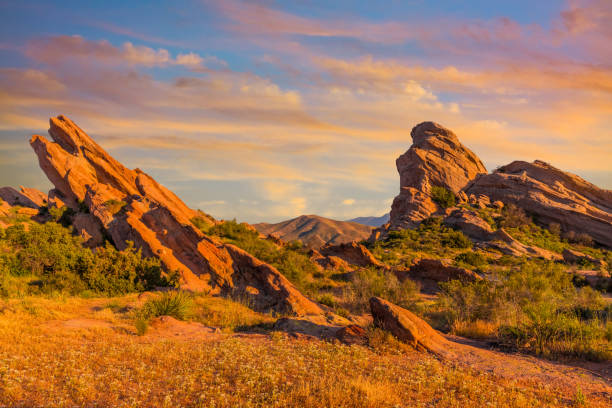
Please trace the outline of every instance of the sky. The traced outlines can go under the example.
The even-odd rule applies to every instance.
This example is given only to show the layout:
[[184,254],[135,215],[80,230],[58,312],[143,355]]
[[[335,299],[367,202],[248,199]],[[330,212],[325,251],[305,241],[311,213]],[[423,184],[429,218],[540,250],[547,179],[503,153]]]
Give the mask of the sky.
[[542,160],[612,190],[612,23],[611,0],[460,0],[348,1],[344,0],[248,1],[231,0],[141,1],[52,1],[0,0],[0,185],[28,186],[47,191],[50,187],[28,143],[31,134],[47,134],[49,116],[67,115],[126,167],[142,169],[179,195],[187,204],[220,218],[251,222],[276,222],[303,214],[316,214],[340,220],[387,213],[400,186],[394,160],[411,146],[410,128],[423,121],[432,120],[450,129],[483,160],[489,171],[515,160]]

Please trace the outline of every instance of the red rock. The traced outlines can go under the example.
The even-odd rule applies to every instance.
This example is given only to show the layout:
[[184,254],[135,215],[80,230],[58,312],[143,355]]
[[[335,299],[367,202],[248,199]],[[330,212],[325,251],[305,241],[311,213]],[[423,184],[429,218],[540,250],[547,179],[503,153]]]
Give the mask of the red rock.
[[482,280],[481,276],[470,270],[454,266],[450,260],[430,259],[420,259],[411,266],[409,272],[410,277],[420,279],[428,279],[437,282],[444,282],[452,280],[459,280],[465,282],[472,282]]
[[601,189],[577,176],[560,170],[542,161],[532,162],[516,161],[497,169],[494,173],[478,177],[465,189],[468,194],[483,194],[488,196],[494,201],[500,201],[506,204],[512,203],[528,212],[537,216],[539,222],[548,225],[558,223],[564,231],[571,231],[588,234],[598,243],[612,248],[612,191]]
[[349,264],[361,267],[369,267],[386,268],[386,265],[377,260],[367,248],[361,244],[352,242],[350,243],[335,245],[327,245],[320,248],[320,253],[325,256],[330,257],[337,257],[343,260]]
[[31,145],[38,156],[40,166],[55,187],[53,195],[78,212],[84,205],[90,213],[87,217],[77,215],[76,219],[82,218],[82,222],[76,222],[82,229],[86,238],[98,240],[92,231],[98,226],[110,236],[118,249],[125,249],[129,240],[147,256],[154,256],[160,259],[166,270],[180,272],[182,288],[218,294],[245,296],[257,310],[272,310],[282,313],[303,315],[324,313],[320,306],[305,297],[273,267],[258,260],[247,253],[231,245],[225,245],[216,239],[205,235],[190,221],[201,214],[186,206],[176,195],[139,169],[130,170],[110,156],[82,130],[66,117],[51,118],[49,133],[53,137],[54,143],[41,136],[32,136]]
[[448,358],[454,356],[450,349],[449,342],[439,333],[430,326],[424,321],[409,311],[378,297],[371,297],[370,302],[371,312],[376,326],[388,331],[401,341],[405,342],[413,346],[417,351],[430,352],[444,358]]
[[390,218],[390,229],[399,229],[416,226],[420,221],[430,216],[439,209],[438,205],[431,200],[430,191],[432,186],[442,186],[458,195],[465,186],[478,175],[486,173],[486,169],[478,157],[472,152],[460,143],[456,135],[449,130],[433,122],[423,122],[412,129],[411,134],[413,143],[409,150],[396,160],[396,164],[400,177],[400,193],[393,201]]

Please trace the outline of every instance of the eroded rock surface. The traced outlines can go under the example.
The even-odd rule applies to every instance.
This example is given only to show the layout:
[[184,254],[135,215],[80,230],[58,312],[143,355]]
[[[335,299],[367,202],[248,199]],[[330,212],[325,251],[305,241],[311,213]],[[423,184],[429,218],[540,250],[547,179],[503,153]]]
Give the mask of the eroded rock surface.
[[393,201],[390,217],[390,229],[412,228],[421,221],[439,210],[439,206],[431,199],[431,187],[436,186],[443,187],[457,194],[471,181],[478,175],[486,173],[486,169],[480,160],[475,154],[460,143],[456,135],[451,131],[433,122],[423,122],[412,129],[411,134],[413,143],[409,150],[396,160],[396,164],[400,177],[400,193]]
[[372,254],[364,245],[353,242],[349,243],[336,245],[327,245],[321,248],[320,252],[323,256],[340,258],[349,264],[361,267],[369,267],[386,268],[386,266],[375,258]]
[[378,297],[371,297],[370,302],[371,311],[375,325],[390,332],[400,340],[413,346],[417,351],[430,352],[444,358],[448,358],[454,356],[450,349],[450,342],[425,322],[411,312],[392,303]]
[[409,276],[419,279],[428,279],[437,282],[446,282],[452,280],[459,280],[465,282],[474,282],[482,279],[479,275],[472,271],[464,268],[453,266],[451,260],[437,259],[421,259],[412,264],[409,270]]
[[468,194],[489,196],[492,201],[500,201],[506,204],[512,203],[537,217],[539,222],[545,224],[558,223],[564,231],[573,231],[577,233],[586,233],[598,243],[612,248],[612,191],[601,189],[577,176],[560,170],[542,161],[527,162],[516,161],[497,169],[494,173],[478,177],[465,190]]
[[99,233],[110,237],[119,250],[125,248],[128,240],[134,242],[135,247],[142,249],[144,255],[158,257],[167,270],[180,272],[182,288],[191,290],[206,291],[212,294],[238,295],[247,298],[256,309],[303,315],[323,313],[321,307],[305,297],[273,267],[258,260],[247,253],[231,245],[225,245],[216,239],[204,235],[191,221],[198,213],[183,203],[176,195],[139,169],[130,170],[110,156],[82,130],[66,117],[51,118],[49,132],[53,141],[37,135],[33,136],[30,143],[37,155],[40,166],[54,186],[53,196],[81,214],[84,206],[87,210],[78,225],[86,239],[99,241]]

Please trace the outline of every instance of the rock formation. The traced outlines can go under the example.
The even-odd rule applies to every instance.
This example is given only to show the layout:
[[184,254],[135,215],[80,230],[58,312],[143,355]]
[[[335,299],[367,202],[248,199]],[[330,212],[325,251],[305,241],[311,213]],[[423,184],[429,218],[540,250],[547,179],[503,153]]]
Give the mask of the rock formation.
[[20,206],[29,208],[38,209],[47,204],[48,199],[46,195],[38,190],[21,186],[19,191],[11,187],[4,187],[0,188],[0,199],[1,199],[11,206]]
[[39,135],[33,136],[30,143],[37,155],[40,166],[55,187],[53,195],[80,214],[82,221],[79,225],[85,237],[95,238],[104,235],[110,237],[119,250],[125,248],[129,240],[147,256],[157,256],[168,271],[180,272],[182,288],[191,290],[206,291],[212,294],[239,295],[248,298],[256,309],[303,315],[323,313],[321,307],[305,297],[282,275],[275,268],[258,260],[240,249],[204,235],[191,221],[198,213],[188,207],[174,194],[141,170],[130,170],[110,156],[82,130],[66,117],[51,118],[49,131],[54,143]]
[[504,253],[555,258],[548,253],[537,253],[538,249],[519,245],[505,234],[494,230],[474,212],[464,208],[443,210],[432,199],[431,190],[433,186],[443,187],[453,192],[460,202],[482,209],[493,208],[499,211],[509,204],[513,204],[534,216],[538,223],[546,225],[557,222],[565,232],[589,235],[596,243],[612,248],[612,191],[601,189],[577,176],[560,170],[542,161],[531,162],[515,161],[488,175],[482,163],[470,150],[463,146],[451,131],[433,122],[424,122],[414,127],[411,132],[413,143],[409,150],[398,158],[396,163],[400,178],[400,193],[392,204],[390,223],[374,231],[370,237],[371,241],[385,237],[386,231],[414,227],[422,220],[433,215],[446,217],[445,223],[462,231],[475,241],[496,241]]
[[327,245],[321,248],[320,247],[320,252],[323,256],[330,257],[337,257],[351,265],[362,267],[368,267],[387,268],[384,264],[377,260],[367,248],[361,244],[351,242],[351,243],[336,245]]
[[486,173],[486,169],[478,157],[472,152],[461,144],[454,133],[438,124],[431,122],[423,122],[412,129],[411,134],[413,143],[409,150],[396,160],[396,164],[400,177],[400,193],[393,201],[390,217],[390,229],[411,228],[437,211],[439,207],[431,198],[431,187],[436,186],[443,187],[457,194],[472,180],[478,175]]
[[361,241],[367,239],[371,233],[372,227],[353,222],[345,221],[338,221],[314,215],[302,215],[302,216],[275,224],[261,223],[252,225],[262,234],[267,235],[271,234],[286,242],[299,240],[307,247],[317,249],[327,244],[335,245],[355,241]]
[[390,332],[400,340],[411,345],[418,351],[429,352],[445,358],[451,357],[452,353],[449,349],[449,342],[439,333],[430,326],[424,321],[409,311],[378,297],[372,297],[370,300],[371,311],[375,325]]
[[516,161],[497,169],[494,173],[478,177],[465,190],[467,194],[486,195],[493,201],[500,201],[506,204],[512,203],[537,217],[538,222],[545,224],[558,223],[564,231],[571,231],[588,234],[598,243],[612,248],[612,191],[601,189],[577,176],[560,170],[542,161],[536,161],[529,163],[522,161]]

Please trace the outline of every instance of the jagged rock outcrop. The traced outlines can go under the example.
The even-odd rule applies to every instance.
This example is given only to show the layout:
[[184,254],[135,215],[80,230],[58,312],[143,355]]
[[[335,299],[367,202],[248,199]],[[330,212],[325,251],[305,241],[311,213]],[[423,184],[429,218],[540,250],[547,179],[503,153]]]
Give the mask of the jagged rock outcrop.
[[450,349],[449,342],[439,333],[430,326],[424,321],[409,311],[378,297],[372,297],[369,302],[373,319],[375,325],[390,332],[401,341],[405,342],[409,344],[419,351],[432,353],[443,358],[450,358],[455,354]]
[[538,222],[545,224],[558,223],[564,231],[573,231],[577,233],[586,233],[598,243],[612,248],[612,191],[601,189],[577,176],[560,170],[542,161],[527,162],[516,161],[497,169],[494,173],[477,177],[465,190],[468,195],[486,195],[493,201],[500,201],[506,204],[512,203],[537,217]]
[[413,143],[409,150],[396,160],[396,164],[400,177],[400,193],[393,201],[390,217],[390,229],[411,228],[437,211],[440,207],[431,199],[431,187],[436,186],[444,187],[457,195],[471,181],[480,174],[486,173],[486,168],[475,154],[460,143],[456,135],[451,131],[433,122],[423,122],[412,129],[411,134]]
[[54,143],[39,135],[33,136],[30,142],[38,157],[40,166],[55,187],[54,196],[81,214],[84,206],[88,217],[81,225],[92,238],[96,231],[110,237],[119,250],[125,248],[129,240],[147,256],[159,257],[166,270],[180,272],[182,288],[191,290],[206,291],[212,294],[235,294],[247,298],[256,309],[303,315],[324,313],[321,307],[304,296],[283,276],[275,268],[258,260],[247,253],[231,245],[225,245],[216,239],[204,235],[191,221],[198,213],[185,205],[176,195],[139,169],[130,170],[110,156],[82,130],[66,117],[51,118],[49,131]]

